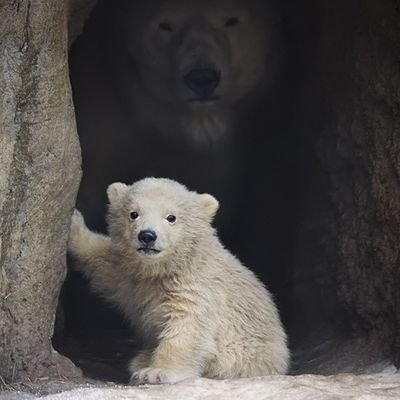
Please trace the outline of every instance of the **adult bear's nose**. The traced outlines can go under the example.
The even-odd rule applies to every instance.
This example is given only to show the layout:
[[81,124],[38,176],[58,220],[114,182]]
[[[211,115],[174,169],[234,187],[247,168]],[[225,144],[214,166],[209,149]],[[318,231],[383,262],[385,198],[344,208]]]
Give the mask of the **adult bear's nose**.
[[204,100],[211,96],[214,90],[218,85],[221,79],[221,75],[219,71],[211,68],[197,68],[189,71],[184,77],[184,81],[185,85],[191,89],[200,99]]
[[143,230],[139,232],[138,237],[139,240],[142,244],[147,245],[148,245],[156,241],[157,237],[156,233],[154,231],[150,230]]

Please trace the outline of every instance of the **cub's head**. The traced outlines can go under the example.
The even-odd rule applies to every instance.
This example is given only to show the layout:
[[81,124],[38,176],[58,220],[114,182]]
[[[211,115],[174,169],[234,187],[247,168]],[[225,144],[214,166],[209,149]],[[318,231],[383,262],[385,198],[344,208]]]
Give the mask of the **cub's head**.
[[146,178],[129,186],[122,183],[114,183],[109,186],[107,192],[110,204],[108,218],[110,234],[115,244],[126,254],[134,257],[144,263],[152,264],[167,261],[175,262],[191,254],[200,236],[213,232],[210,223],[218,208],[218,202],[213,196],[189,191],[182,185],[172,180],[160,178]]
[[210,113],[223,111],[231,105],[243,100],[252,100],[265,85],[272,74],[271,65],[275,65],[275,53],[273,49],[275,40],[275,23],[269,0],[140,0],[130,2],[130,11],[125,14],[126,31],[125,36],[128,56],[132,62],[132,68],[139,76],[141,84],[148,93],[162,103],[169,103],[189,112],[193,121],[207,119],[210,125]]

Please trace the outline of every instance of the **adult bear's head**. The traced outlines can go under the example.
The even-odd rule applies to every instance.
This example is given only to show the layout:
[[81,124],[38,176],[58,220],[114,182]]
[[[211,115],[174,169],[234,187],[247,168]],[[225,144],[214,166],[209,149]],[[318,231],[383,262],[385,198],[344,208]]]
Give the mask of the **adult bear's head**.
[[276,52],[276,29],[275,16],[269,0],[131,0],[124,3],[128,5],[123,11],[123,23],[124,35],[122,48],[130,70],[142,94],[164,106],[172,106],[183,115],[184,128],[195,136],[214,139],[222,135],[232,121],[232,116],[227,115],[234,105],[241,103],[247,104],[255,101],[274,77],[277,57]]
[[231,104],[247,96],[261,87],[267,79],[269,61],[274,33],[273,13],[266,5],[267,1],[243,0],[137,0],[131,2],[130,10],[126,18],[127,30],[126,30],[128,50],[143,84],[155,96],[165,102],[178,102],[194,108],[209,106],[216,103]]

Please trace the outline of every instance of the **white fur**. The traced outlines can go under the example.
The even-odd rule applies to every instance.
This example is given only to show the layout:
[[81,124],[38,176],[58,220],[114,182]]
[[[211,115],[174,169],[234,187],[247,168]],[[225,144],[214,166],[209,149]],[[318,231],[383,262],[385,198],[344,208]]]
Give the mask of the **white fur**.
[[[132,324],[142,332],[146,345],[142,352],[131,361],[132,383],[171,383],[198,376],[220,379],[260,376],[270,374],[285,374],[288,368],[289,356],[285,333],[271,295],[251,271],[242,265],[219,241],[210,223],[218,207],[218,202],[210,195],[192,192],[176,182],[166,179],[147,178],[129,186],[117,183],[109,186],[108,192],[110,203],[108,220],[110,236],[93,233],[85,225],[80,213],[76,210],[72,219],[69,251],[85,264],[84,272],[90,279],[95,290],[102,294],[110,301],[119,305]],[[138,252],[138,232],[143,229],[153,229],[158,237],[155,245],[161,249],[160,253],[146,256]],[[170,214],[177,216],[176,222],[171,224],[165,218]],[[138,212],[139,216],[135,221],[129,216],[132,211]]]

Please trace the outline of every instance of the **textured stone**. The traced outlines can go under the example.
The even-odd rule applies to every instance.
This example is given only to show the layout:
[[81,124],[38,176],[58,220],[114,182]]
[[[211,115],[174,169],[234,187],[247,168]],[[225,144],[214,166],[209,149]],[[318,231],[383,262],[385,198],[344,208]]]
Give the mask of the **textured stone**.
[[52,350],[51,340],[58,296],[65,275],[66,243],[70,214],[73,207],[80,178],[80,151],[75,125],[68,72],[67,55],[68,47],[66,2],[21,1],[3,2],[0,8],[0,85],[1,91],[0,116],[0,238],[0,376],[9,381],[46,376],[75,375],[75,367]]
[[369,0],[362,3],[343,0],[327,3],[311,0],[307,0],[297,6],[311,9],[309,41],[294,55],[303,60],[296,66],[307,71],[301,78],[300,95],[295,104],[296,114],[293,125],[303,139],[301,161],[308,166],[302,170],[299,180],[303,184],[300,196],[300,211],[293,281],[297,322],[304,335],[312,336],[326,329],[328,336],[336,329],[351,332],[352,336],[377,338],[375,349],[398,362],[400,358],[399,328],[400,324],[400,298],[398,289],[400,280],[400,113],[399,25],[400,11],[397,2]]

